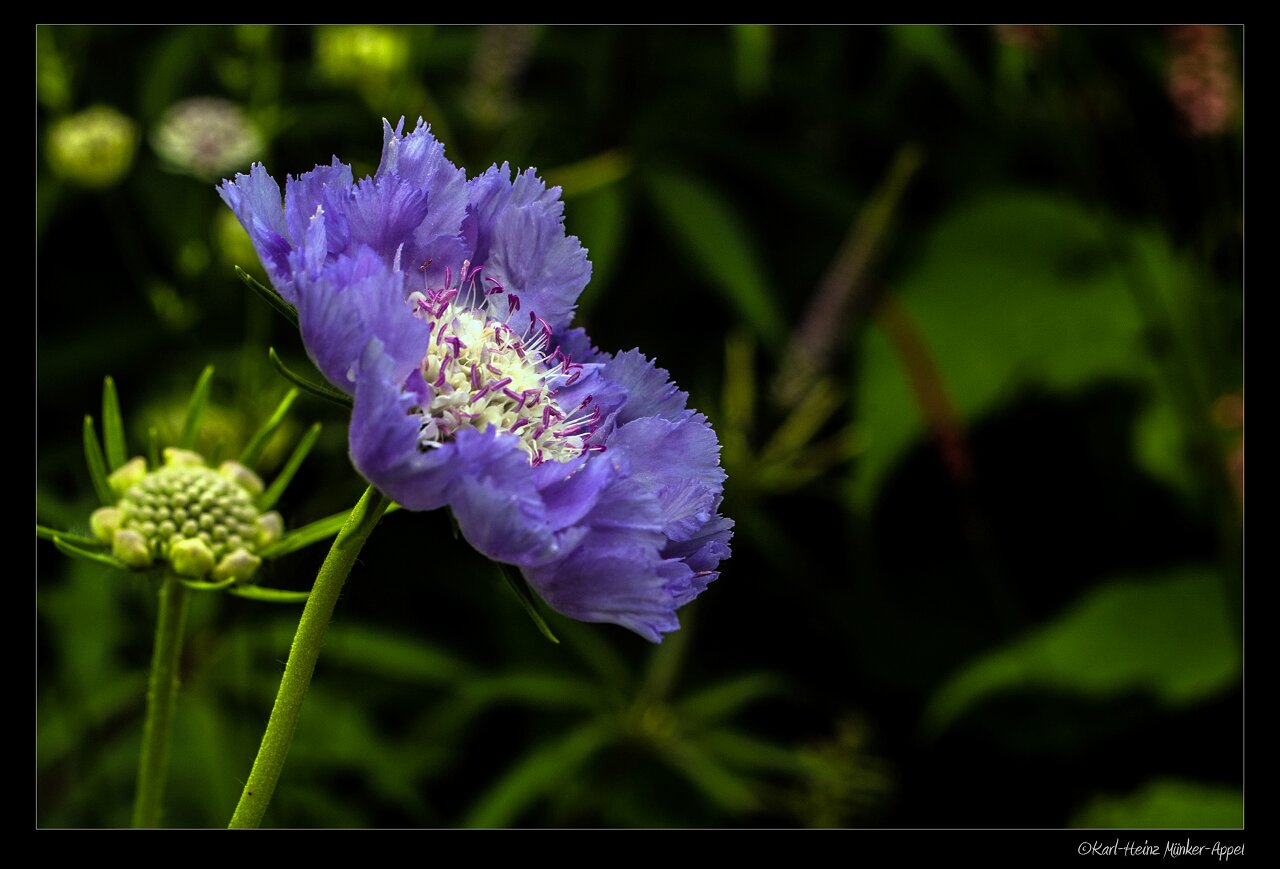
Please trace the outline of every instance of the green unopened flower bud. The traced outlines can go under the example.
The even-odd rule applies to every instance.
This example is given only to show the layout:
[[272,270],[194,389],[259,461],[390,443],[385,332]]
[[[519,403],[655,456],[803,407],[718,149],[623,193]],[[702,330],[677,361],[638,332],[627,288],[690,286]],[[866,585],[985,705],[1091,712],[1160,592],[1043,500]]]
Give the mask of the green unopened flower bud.
[[163,450],[164,462],[167,467],[205,467],[205,461],[201,455],[192,451],[178,448],[168,447]]
[[251,495],[256,496],[264,492],[264,484],[260,477],[249,468],[237,462],[227,461],[221,464],[218,470],[223,477],[237,484]]
[[176,574],[192,578],[203,578],[213,569],[215,561],[214,554],[207,544],[197,538],[191,539],[178,539],[169,547],[168,558]]
[[50,167],[57,175],[87,187],[100,188],[110,187],[120,180],[130,167],[138,139],[137,127],[132,120],[108,106],[96,106],[59,121],[51,127],[48,137],[48,158]]
[[262,515],[257,518],[257,542],[259,547],[264,547],[280,539],[283,534],[283,520],[281,514],[275,511],[271,511]]
[[122,511],[115,507],[103,507],[93,512],[90,517],[90,526],[95,537],[103,543],[111,543],[116,532],[120,527],[124,517]]
[[403,33],[393,29],[368,26],[334,27],[318,28],[316,48],[318,66],[323,74],[334,81],[359,85],[389,81],[404,70],[410,54],[409,45]]
[[130,567],[140,569],[150,567],[152,563],[152,557],[147,538],[142,533],[129,529],[121,529],[115,532],[112,541],[112,553],[115,558]]
[[241,548],[235,550],[223,557],[213,572],[213,580],[220,581],[233,578],[237,581],[243,581],[252,576],[261,563],[261,558],[251,554],[246,550]]
[[147,472],[146,461],[141,457],[134,457],[109,475],[108,482],[112,490],[119,496],[123,496],[128,490],[141,481]]

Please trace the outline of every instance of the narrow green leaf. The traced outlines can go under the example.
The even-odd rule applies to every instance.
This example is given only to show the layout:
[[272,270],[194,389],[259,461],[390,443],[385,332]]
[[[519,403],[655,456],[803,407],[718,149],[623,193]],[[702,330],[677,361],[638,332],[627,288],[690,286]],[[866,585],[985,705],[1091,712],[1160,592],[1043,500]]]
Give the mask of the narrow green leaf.
[[799,774],[806,769],[803,755],[794,748],[769,741],[731,729],[721,729],[698,735],[698,745],[728,765],[742,770]]
[[470,679],[461,687],[465,695],[487,704],[496,701],[523,702],[539,709],[561,708],[596,709],[606,705],[607,695],[593,683],[581,678],[543,672],[514,672]]
[[349,409],[354,405],[351,397],[327,385],[312,381],[297,374],[286,366],[273,348],[269,348],[269,357],[279,373],[304,391],[323,399],[333,402]]
[[148,430],[147,457],[150,469],[154,470],[161,465],[158,429],[154,426],[150,426]]
[[577,655],[580,660],[598,676],[597,684],[620,700],[631,697],[635,689],[635,676],[623,657],[608,638],[609,634],[587,623],[565,620],[558,629],[565,646]]
[[768,697],[777,696],[785,691],[785,686],[776,676],[766,673],[751,673],[733,677],[688,695],[676,705],[677,713],[682,722],[690,726],[701,726],[731,717],[745,707]]
[[104,378],[102,402],[103,436],[107,468],[113,472],[127,461],[128,455],[123,423],[116,386],[112,377],[108,376]]
[[546,171],[544,175],[548,182],[562,188],[562,196],[566,199],[612,185],[626,177],[632,169],[632,160],[624,151],[613,149],[590,157],[573,164]]
[[262,558],[277,558],[335,536],[347,520],[350,511],[346,510],[305,525],[286,534],[274,543],[263,548],[259,553]]
[[661,754],[664,760],[680,773],[712,802],[729,813],[737,813],[749,811],[757,807],[758,803],[752,783],[723,766],[703,749],[688,742],[672,740],[663,744]]
[[734,208],[714,189],[689,176],[664,172],[650,175],[647,189],[662,219],[663,226],[711,281],[713,285],[764,340],[767,347],[780,347],[784,344],[786,320],[766,279],[766,272],[756,252],[759,246],[753,241]]
[[473,685],[477,676],[471,666],[447,651],[427,643],[416,637],[390,632],[385,628],[344,623],[332,627],[326,637],[324,655],[328,665],[336,662],[350,666],[364,673],[373,673],[427,685]]
[[502,575],[517,598],[542,634],[553,643],[559,644],[559,640],[554,634],[538,610],[534,596],[523,576],[516,567],[502,563],[498,563]]
[[123,563],[111,556],[75,545],[65,540],[60,536],[55,536],[51,539],[56,548],[68,556],[101,564],[120,570],[126,571],[130,569]]
[[275,410],[252,437],[240,455],[239,463],[255,469],[267,444],[283,422],[291,406],[299,394],[297,388],[291,388],[282,399]]
[[[264,559],[277,558],[330,538],[336,535],[348,518],[350,511],[346,510],[307,524],[285,534],[281,539],[259,551],[259,555]],[[401,509],[399,504],[392,503],[383,514],[388,514]]]
[[541,746],[527,755],[481,797],[464,819],[463,826],[485,828],[504,827],[515,821],[526,808],[576,774],[615,735],[613,727],[602,721],[591,721],[556,741]]
[[270,485],[258,499],[258,506],[260,511],[269,510],[278,501],[309,452],[313,447],[319,435],[321,428],[321,423],[314,423],[299,441],[293,452],[280,472]]
[[99,547],[103,544],[94,538],[67,532],[59,531],[50,527],[36,524],[36,533],[38,538],[53,541],[56,537],[74,545],[88,547]]
[[845,391],[836,386],[829,377],[814,381],[812,386],[796,404],[788,417],[778,428],[770,441],[762,451],[759,460],[761,465],[782,462],[803,451],[845,400]]
[[887,36],[893,48],[893,56],[902,58],[903,63],[932,70],[941,82],[972,107],[981,106],[986,92],[983,77],[976,71],[956,42],[956,28],[939,25],[898,25],[886,28],[882,33]]
[[87,467],[96,493],[102,505],[113,505],[117,499],[109,484],[105,458],[96,431],[93,418],[86,414],[82,429],[82,437]]
[[195,448],[202,419],[208,404],[214,368],[211,364],[205,367],[196,383],[189,401],[179,444],[181,448],[190,450]]
[[298,328],[298,318],[295,309],[291,306],[277,293],[272,289],[265,286],[260,283],[240,267],[236,266],[235,271],[240,280],[282,316],[291,323],[294,328]]
[[233,586],[227,589],[229,594],[253,600],[276,603],[304,603],[307,599],[310,592],[302,591],[290,591],[266,588],[258,586],[248,585],[250,586]]
[[756,96],[767,88],[770,71],[770,59],[772,52],[772,31],[768,25],[733,25],[732,31],[734,46],[734,62],[735,81],[740,95],[747,98]]

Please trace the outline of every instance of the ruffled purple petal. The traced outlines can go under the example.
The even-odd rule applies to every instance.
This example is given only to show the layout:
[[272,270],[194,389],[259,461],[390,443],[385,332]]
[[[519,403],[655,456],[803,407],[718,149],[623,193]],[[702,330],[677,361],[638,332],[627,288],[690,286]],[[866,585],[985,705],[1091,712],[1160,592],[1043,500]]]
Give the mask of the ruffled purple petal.
[[217,189],[222,199],[230,207],[247,231],[269,277],[278,292],[289,302],[295,301],[292,276],[288,260],[292,247],[278,184],[267,172],[261,162],[252,166],[249,176],[237,173],[234,181],[224,181]]
[[714,571],[720,562],[731,556],[729,543],[732,537],[733,520],[716,515],[699,530],[697,534],[686,539],[669,543],[663,550],[663,554],[667,557],[681,560],[693,570],[701,573]]
[[[469,183],[470,203],[463,229],[473,263],[484,264],[487,274],[500,280],[508,292],[520,295],[522,310],[530,310],[556,330],[568,324],[580,294],[591,277],[591,265],[577,237],[565,235],[560,187],[548,188],[532,168],[512,180],[508,163],[499,168],[495,166]],[[506,301],[494,300],[490,303],[497,315],[505,315]]]
[[[531,483],[531,470],[526,456],[513,437],[498,435],[491,429],[485,435],[469,429],[461,432],[456,442],[460,445],[453,460],[462,463],[464,468],[450,497],[450,505],[463,535],[474,548],[491,559],[512,564],[531,566],[548,562],[561,554],[560,537],[549,526],[541,498]],[[570,534],[569,545],[574,545],[581,534]]]
[[420,416],[414,411],[419,401],[413,390],[405,390],[404,383],[411,376],[386,353],[379,340],[372,339],[361,357],[357,378],[349,435],[350,456],[357,470],[382,492],[409,510],[431,510],[446,506],[457,479],[466,469],[455,459],[462,437],[437,449],[423,450],[419,445]]
[[320,166],[296,178],[291,176],[286,179],[285,198],[285,213],[291,238],[296,246],[305,244],[308,230],[317,211],[326,215],[326,234],[323,249],[314,253],[322,259],[348,251],[350,235],[346,223],[345,213],[353,185],[351,166],[341,164],[335,156],[330,166]]
[[365,179],[357,184],[348,206],[347,217],[350,226],[351,244],[368,246],[383,256],[388,263],[392,262],[400,246],[413,236],[414,230],[427,218],[429,194],[411,183],[392,176],[380,180]]
[[381,163],[374,178],[379,181],[391,177],[399,178],[426,192],[428,197],[428,211],[426,216],[414,229],[412,238],[407,245],[405,266],[417,267],[431,259],[432,263],[425,271],[428,279],[439,280],[446,265],[456,269],[466,254],[459,233],[467,211],[467,188],[465,171],[455,166],[445,156],[444,146],[431,135],[429,126],[420,118],[414,132],[401,136],[405,121],[402,117],[394,130],[384,118],[384,142]]
[[373,250],[362,246],[353,257],[341,256],[334,262],[323,266],[316,278],[304,277],[299,282],[299,322],[304,342],[313,361],[331,383],[349,394],[354,392],[356,365],[371,337],[379,340],[383,354],[395,363],[402,382],[421,360],[429,337],[426,323],[412,316],[402,294],[403,277],[391,270]]
[[687,417],[690,412],[685,409],[688,395],[671,382],[669,373],[644,357],[637,348],[617,355],[605,365],[604,377],[621,387],[627,398],[618,408],[617,424],[621,425],[646,417],[658,417],[673,422]]
[[675,599],[669,588],[671,580],[666,566],[653,547],[618,544],[606,538],[580,546],[571,556],[549,565],[525,570],[525,576],[547,603],[563,614],[582,621],[615,623],[631,629],[652,642],[660,642],[663,634],[679,629]]

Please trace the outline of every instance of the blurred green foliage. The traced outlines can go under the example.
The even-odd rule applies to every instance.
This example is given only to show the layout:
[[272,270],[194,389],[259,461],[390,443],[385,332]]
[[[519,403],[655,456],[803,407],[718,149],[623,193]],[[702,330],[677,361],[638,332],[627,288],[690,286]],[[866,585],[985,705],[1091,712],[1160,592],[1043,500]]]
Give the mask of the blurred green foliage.
[[[107,407],[104,461],[182,439],[191,382],[214,363],[197,449],[238,456],[290,389],[266,351],[311,380],[296,330],[238,281],[233,266],[266,281],[250,245],[196,165],[176,166],[173,154],[249,141],[276,178],[340,157],[360,176],[377,168],[381,118],[423,117],[470,175],[505,159],[563,186],[567,222],[595,263],[578,319],[602,350],[640,349],[666,367],[720,432],[735,553],[717,584],[681,615],[686,627],[657,649],[620,630],[547,617],[558,646],[538,633],[495,569],[455,540],[443,514],[388,514],[346,586],[268,823],[277,826],[1238,826],[1242,793],[1243,197],[1239,28],[907,27],[37,27],[37,521],[83,535],[96,493],[83,463],[82,418],[98,414],[103,375],[113,374],[121,416]],[[43,540],[37,547],[37,825],[47,827],[121,826],[128,822],[156,603],[151,581],[64,556]],[[167,825],[225,825],[261,737],[298,614],[289,606],[199,594],[193,603],[178,704]],[[324,423],[279,504],[288,528],[324,532],[364,489],[346,457],[345,411],[302,392],[275,435],[253,448],[273,475],[311,423]],[[291,550],[264,566],[264,585],[305,590],[324,553],[315,546]],[[137,133],[110,160],[93,157],[83,113],[105,107]],[[174,129],[175,108],[212,96],[251,137],[212,141],[227,125]]]

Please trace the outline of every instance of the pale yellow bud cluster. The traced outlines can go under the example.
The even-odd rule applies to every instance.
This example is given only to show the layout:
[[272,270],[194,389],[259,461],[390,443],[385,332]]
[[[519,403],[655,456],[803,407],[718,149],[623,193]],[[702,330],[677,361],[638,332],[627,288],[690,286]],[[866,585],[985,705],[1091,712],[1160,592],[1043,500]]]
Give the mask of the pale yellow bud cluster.
[[209,468],[201,455],[187,450],[165,449],[165,465],[150,472],[140,457],[127,462],[109,476],[109,484],[121,497],[117,505],[100,509],[91,516],[91,528],[98,539],[111,545],[112,556],[130,567],[144,569],[164,560],[177,575],[197,579],[244,581],[252,576],[262,561],[256,551],[282,536],[283,524],[279,513],[260,514],[253,501],[263,490],[262,481],[252,470],[235,462],[225,462],[217,469]]

